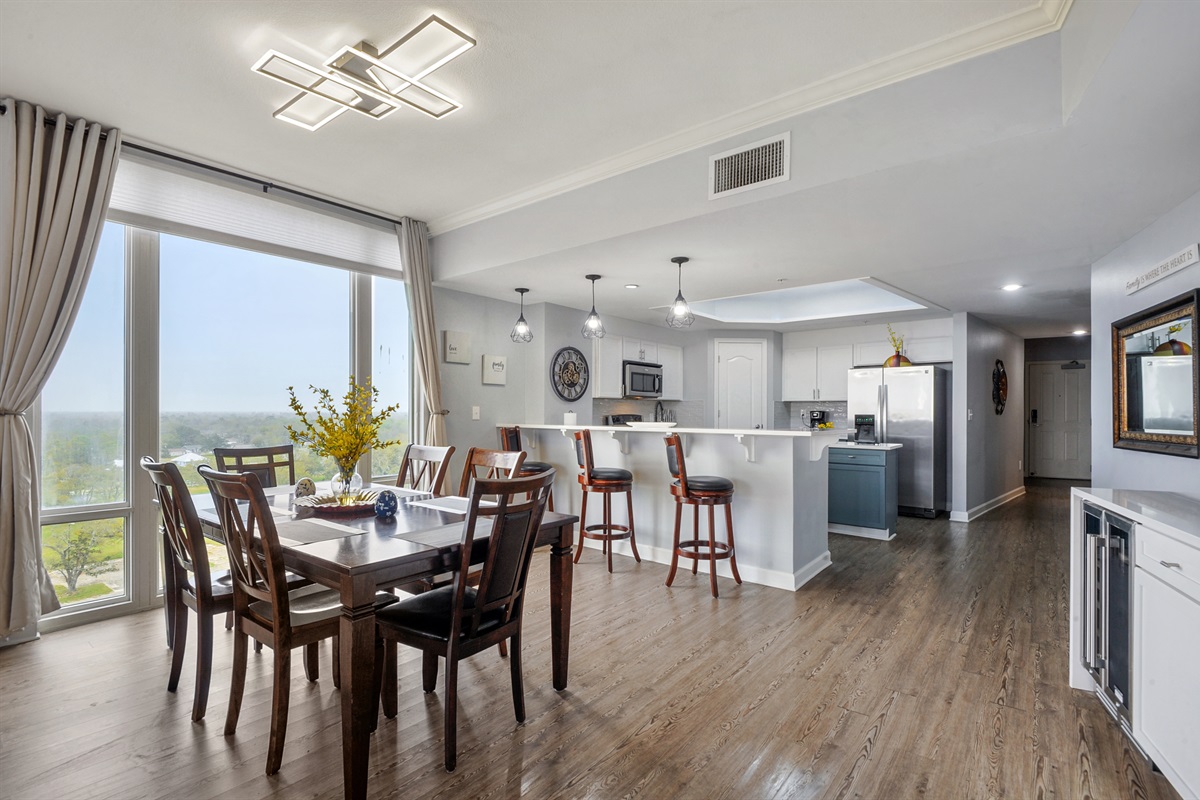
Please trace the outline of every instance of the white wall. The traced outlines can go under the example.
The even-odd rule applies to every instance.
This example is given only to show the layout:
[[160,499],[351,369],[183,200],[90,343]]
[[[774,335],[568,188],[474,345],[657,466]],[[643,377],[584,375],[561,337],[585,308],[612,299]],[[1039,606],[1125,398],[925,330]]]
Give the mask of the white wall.
[[[954,346],[951,485],[952,518],[961,521],[972,519],[1023,490],[1022,462],[1024,441],[1024,349],[1023,340],[972,315],[960,312],[954,315]],[[1003,414],[996,415],[992,398],[992,375],[997,358],[1003,361],[1008,378],[1008,400]]]
[[1114,321],[1200,286],[1200,266],[1194,265],[1130,295],[1125,294],[1125,282],[1200,240],[1200,193],[1197,193],[1093,265],[1091,282],[1092,368],[1092,484],[1097,487],[1165,490],[1181,492],[1200,497],[1200,460],[1157,454],[1115,449],[1112,444],[1112,395],[1111,326]]

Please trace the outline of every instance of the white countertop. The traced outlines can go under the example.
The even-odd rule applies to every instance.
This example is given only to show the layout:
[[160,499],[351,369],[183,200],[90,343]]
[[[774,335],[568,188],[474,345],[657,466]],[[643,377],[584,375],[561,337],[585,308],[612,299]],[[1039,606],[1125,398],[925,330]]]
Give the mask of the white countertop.
[[[781,437],[809,437],[834,438],[845,435],[843,431],[834,429],[818,430],[725,429],[715,428],[699,428],[687,427],[635,428],[625,425],[613,426],[593,425],[531,424],[520,424],[521,429],[542,430],[577,430],[588,429],[594,431],[608,432],[665,434],[671,432],[683,434],[698,434]],[[512,423],[497,425],[497,427],[510,427]]]
[[874,443],[870,444],[851,442],[839,442],[829,444],[829,448],[848,449],[865,449],[887,451],[900,449],[904,446],[899,443]]
[[1074,487],[1072,494],[1094,502],[1118,513],[1124,513],[1138,522],[1160,528],[1167,527],[1182,535],[1200,540],[1200,499],[1179,493],[1161,491]]

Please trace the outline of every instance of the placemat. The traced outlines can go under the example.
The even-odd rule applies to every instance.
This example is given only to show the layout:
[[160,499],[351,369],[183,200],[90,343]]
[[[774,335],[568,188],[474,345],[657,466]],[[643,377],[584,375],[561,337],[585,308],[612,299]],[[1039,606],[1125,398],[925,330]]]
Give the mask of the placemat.
[[[440,511],[445,511],[453,513],[466,514],[470,504],[470,499],[462,496],[443,496],[428,500],[411,502],[410,505],[428,508]],[[495,502],[481,500],[481,506],[496,506]]]
[[305,544],[336,539],[349,535],[360,535],[366,533],[364,530],[324,519],[312,517],[301,520],[293,520],[277,522],[276,527],[279,537],[293,543],[300,544]]
[[[394,537],[435,548],[442,548],[458,544],[462,541],[463,523],[459,522],[443,526],[412,532],[395,534]],[[477,519],[475,538],[480,539],[489,538],[492,527],[492,519]]]

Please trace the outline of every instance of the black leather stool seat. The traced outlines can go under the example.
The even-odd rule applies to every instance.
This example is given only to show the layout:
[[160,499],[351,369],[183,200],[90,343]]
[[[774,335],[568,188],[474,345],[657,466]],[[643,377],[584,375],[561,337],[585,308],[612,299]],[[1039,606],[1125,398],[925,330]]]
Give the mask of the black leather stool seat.
[[[693,490],[707,492],[722,492],[734,490],[734,485],[732,481],[726,478],[717,476],[695,475],[687,475],[688,489]],[[674,485],[679,487],[679,481],[675,481]]]
[[593,467],[590,473],[590,479],[594,481],[600,481],[627,482],[632,481],[633,477],[632,473],[628,470],[620,468],[602,467]]
[[523,474],[538,474],[546,472],[553,468],[551,464],[544,462],[527,460],[522,464],[520,472]]

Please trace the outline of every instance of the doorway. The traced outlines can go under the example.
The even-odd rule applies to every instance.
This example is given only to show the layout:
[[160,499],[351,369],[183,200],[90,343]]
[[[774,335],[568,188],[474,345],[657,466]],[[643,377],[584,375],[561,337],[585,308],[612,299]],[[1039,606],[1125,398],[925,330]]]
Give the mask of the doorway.
[[1027,474],[1035,477],[1087,480],[1091,477],[1090,361],[1034,363],[1028,366],[1028,416],[1027,420],[1028,466]]
[[767,344],[766,340],[718,339],[715,343],[716,371],[716,428],[755,429],[763,428],[766,415],[765,400],[767,396]]

